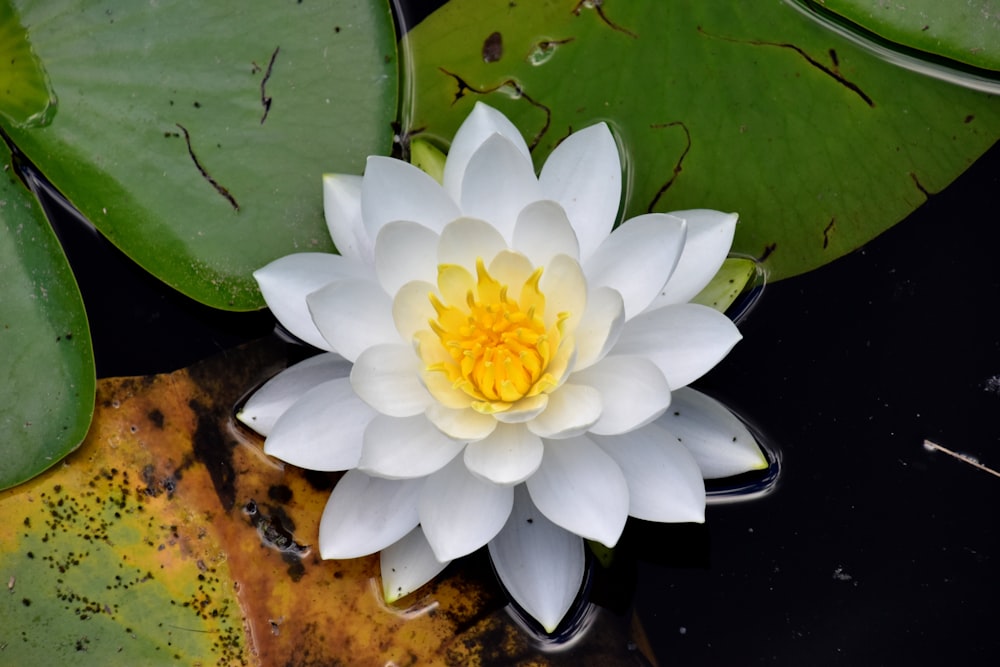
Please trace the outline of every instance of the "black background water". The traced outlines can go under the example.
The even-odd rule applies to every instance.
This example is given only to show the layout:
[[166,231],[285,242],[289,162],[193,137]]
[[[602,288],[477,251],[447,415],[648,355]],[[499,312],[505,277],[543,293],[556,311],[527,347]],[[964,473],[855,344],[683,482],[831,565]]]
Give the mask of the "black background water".
[[[783,470],[777,491],[760,501],[710,507],[705,528],[629,524],[612,581],[617,595],[600,594],[614,605],[633,599],[662,665],[994,665],[998,661],[997,606],[1000,589],[1000,479],[922,445],[926,438],[1000,469],[1000,261],[1000,148],[998,144],[946,190],[933,196],[910,217],[862,249],[810,274],[769,285],[759,305],[741,327],[745,337],[730,356],[697,385],[743,414],[781,451]],[[273,333],[270,313],[224,314],[191,302],[152,279],[101,240],[62,215],[61,228],[88,307],[100,377],[172,371],[236,344]],[[437,3],[415,3],[406,10],[411,25]]]

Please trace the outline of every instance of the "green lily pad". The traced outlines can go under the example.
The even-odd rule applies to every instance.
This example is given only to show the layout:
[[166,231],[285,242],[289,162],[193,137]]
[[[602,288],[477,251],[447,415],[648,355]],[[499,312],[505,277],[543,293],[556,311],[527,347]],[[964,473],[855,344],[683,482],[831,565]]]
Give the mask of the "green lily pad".
[[888,2],[877,0],[824,0],[820,2],[804,1],[798,3],[811,10],[841,17],[847,21],[849,26],[902,46],[918,50],[928,55],[941,57],[993,72],[1000,72],[1000,0],[972,0],[965,2],[942,2],[938,0],[909,0],[905,2]]
[[[82,299],[64,255],[37,202],[7,168],[0,177],[0,274],[3,278],[0,306],[0,430],[0,489],[14,486],[50,467],[78,445],[87,433],[93,411],[95,392],[95,368],[89,329]],[[0,143],[0,162],[10,165],[10,152]]]
[[903,218],[957,176],[1000,137],[1000,99],[900,70],[824,29],[786,4],[691,0],[512,2],[505,0],[452,0],[409,33],[403,44],[414,59],[408,90],[413,90],[413,106],[403,104],[408,133],[445,144],[478,99],[504,111],[527,135],[537,166],[570,131],[607,120],[622,142],[631,182],[625,205],[626,218],[645,212],[705,207],[741,213],[733,250],[763,260],[773,280],[812,270],[858,247]]
[[[320,180],[322,172],[361,172],[366,156],[390,151],[397,100],[396,46],[389,6],[385,0],[335,0],[327,2],[210,2],[171,0],[149,3],[79,0],[12,0],[15,11],[0,11],[6,31],[28,41],[58,103],[43,127],[5,111],[0,120],[13,141],[98,229],[147,270],[187,295],[212,306],[235,310],[255,309],[264,305],[251,272],[279,256],[299,251],[332,249],[323,219]],[[37,105],[41,95],[23,84],[11,92]]]

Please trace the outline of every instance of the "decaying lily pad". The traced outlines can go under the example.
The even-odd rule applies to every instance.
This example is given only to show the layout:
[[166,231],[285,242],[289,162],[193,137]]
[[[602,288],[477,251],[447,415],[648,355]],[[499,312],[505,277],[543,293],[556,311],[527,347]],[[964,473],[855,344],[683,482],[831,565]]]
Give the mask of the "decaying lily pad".
[[602,609],[594,613],[591,629],[573,651],[546,654],[506,613],[507,602],[482,558],[471,557],[451,566],[438,580],[390,609],[381,601],[377,557],[340,561],[321,561],[314,545],[321,513],[337,475],[308,473],[264,456],[259,439],[236,426],[231,414],[241,395],[287,363],[285,346],[270,339],[168,375],[100,380],[94,425],[83,446],[50,471],[0,495],[0,572],[8,581],[9,594],[0,596],[0,656],[14,664],[382,665],[636,665],[647,660],[634,648],[642,630],[629,632],[628,621]]

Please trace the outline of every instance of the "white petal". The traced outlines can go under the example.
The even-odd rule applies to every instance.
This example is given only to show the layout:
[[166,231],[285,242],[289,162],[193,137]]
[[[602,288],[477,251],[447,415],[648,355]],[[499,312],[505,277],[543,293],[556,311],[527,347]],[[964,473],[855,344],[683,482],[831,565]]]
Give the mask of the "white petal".
[[321,349],[330,350],[330,346],[316,327],[308,309],[306,299],[307,295],[333,282],[347,278],[364,278],[371,270],[356,261],[340,256],[323,253],[299,253],[282,257],[257,270],[253,274],[259,285],[264,298],[275,317],[293,334],[302,340]]
[[525,206],[541,198],[541,190],[530,158],[522,154],[513,143],[501,135],[494,135],[483,143],[471,157],[463,179],[460,204],[464,215],[486,220],[496,227],[506,241],[510,242],[518,215]]
[[734,213],[728,214],[706,209],[674,211],[671,215],[687,220],[687,232],[684,247],[677,265],[663,289],[650,305],[649,310],[672,304],[688,302],[708,284],[718,271],[730,251],[738,215]]
[[592,433],[607,435],[622,434],[648,424],[661,415],[671,403],[671,391],[662,372],[654,363],[643,357],[627,356],[609,356],[587,369],[574,373],[569,381],[592,387],[600,392],[602,409],[599,419],[588,429]]
[[578,262],[567,255],[556,255],[544,269],[538,285],[546,299],[545,314],[546,326],[552,326],[558,314],[569,313],[563,328],[570,333],[574,330],[582,317],[587,305],[587,280]]
[[625,323],[624,301],[618,291],[608,287],[600,287],[589,292],[586,308],[581,319],[574,332],[577,356],[574,368],[582,370],[604,358],[617,341]]
[[529,204],[519,213],[513,234],[513,247],[528,257],[535,266],[545,266],[556,254],[565,254],[579,261],[579,244],[575,233],[564,210],[558,203],[550,200],[541,200]]
[[380,565],[383,593],[386,603],[391,604],[418,589],[436,576],[448,565],[449,561],[441,562],[436,559],[423,533],[419,526],[405,536],[380,552]]
[[558,439],[574,437],[587,431],[600,417],[602,409],[602,399],[599,391],[586,385],[566,383],[550,394],[546,409],[531,421],[527,422],[527,427],[539,437]]
[[334,174],[323,174],[324,209],[326,222],[332,239],[339,253],[345,257],[353,259],[368,265],[373,264],[373,244],[364,225],[361,213],[361,195],[362,177],[354,175]]
[[323,559],[344,559],[361,557],[385,548],[408,534],[418,524],[417,501],[425,480],[389,480],[371,477],[356,470],[349,470],[337,483],[324,510],[319,529],[319,548]]
[[351,384],[360,398],[379,412],[394,417],[407,417],[420,414],[431,404],[432,398],[420,380],[420,361],[411,345],[389,343],[368,347],[357,359],[351,373]]
[[362,452],[357,468],[371,475],[393,479],[406,479],[426,476],[440,469],[457,455],[466,444],[462,441],[456,441],[444,435],[422,415],[400,418],[377,415],[364,431]]
[[504,528],[489,544],[489,553],[498,577],[511,597],[549,632],[553,632],[572,605],[580,590],[585,570],[585,553],[582,539],[552,523],[533,504],[524,485],[515,488],[513,510]]
[[479,440],[488,436],[497,427],[497,420],[491,416],[480,413],[471,408],[458,409],[446,407],[438,403],[432,403],[427,409],[425,413],[428,419],[440,430],[454,439],[472,441]]
[[671,408],[656,422],[678,438],[686,448],[690,450],[706,479],[721,478],[766,468],[768,463],[754,437],[742,422],[721,403],[693,389],[685,388],[674,392]]
[[646,356],[660,367],[672,389],[683,387],[697,379],[717,364],[741,338],[736,326],[725,316],[711,308],[695,304],[677,304],[646,312],[628,321],[617,343],[612,350],[611,354]]
[[267,436],[278,418],[309,390],[327,381],[349,376],[352,364],[334,353],[323,353],[309,358],[280,372],[255,391],[237,415],[239,420],[262,435]]
[[425,535],[439,561],[451,560],[468,554],[484,545],[497,534],[506,522],[512,506],[513,492],[512,487],[497,485],[474,476],[468,470],[463,461],[456,457],[442,469],[428,477],[419,497],[419,519]]
[[462,190],[462,183],[470,159],[485,141],[496,133],[508,139],[526,158],[530,159],[530,152],[520,132],[502,113],[478,101],[472,111],[457,131],[450,147],[444,169],[443,182],[445,188],[455,201],[459,201]]
[[383,226],[390,222],[404,220],[411,221],[438,232],[449,222],[460,216],[458,205],[433,178],[415,166],[403,161],[381,156],[370,156],[367,161],[362,187],[361,200],[363,218],[369,237],[375,239]]
[[434,282],[437,276],[437,264],[435,254],[439,236],[428,228],[414,222],[399,221],[387,223],[380,231],[375,246],[375,268],[378,279],[387,294],[393,295],[405,284],[415,280]]
[[482,258],[487,266],[496,254],[507,248],[506,242],[497,230],[487,222],[472,218],[460,218],[447,225],[442,232],[437,249],[437,262],[441,264],[454,264],[467,269],[474,277],[477,258]]
[[496,484],[505,485],[512,485],[523,481],[536,471],[542,461],[543,447],[541,439],[523,426],[514,424],[499,424],[492,434],[482,440],[470,444],[465,448],[464,459],[465,464],[472,473]]
[[275,422],[265,442],[264,452],[302,468],[324,471],[345,470],[356,466],[360,457],[364,430],[377,413],[357,397],[352,389],[348,378],[338,378],[319,385],[308,391]]
[[593,539],[609,547],[616,544],[624,528],[629,508],[629,492],[625,476],[614,460],[591,440],[583,436],[567,440],[545,441],[545,451],[542,463],[537,472],[527,480],[526,485],[536,506],[553,522],[565,529],[587,539]]
[[548,403],[548,394],[543,393],[536,395],[523,398],[514,403],[508,410],[491,415],[498,421],[508,424],[519,424],[524,423],[533,419],[545,409]]
[[701,472],[692,455],[673,435],[655,423],[625,435],[611,436],[591,436],[596,443],[615,460],[627,479],[629,491],[629,514],[639,519],[661,522],[704,522],[705,490]]
[[402,286],[396,293],[392,306],[392,317],[398,332],[404,341],[412,340],[418,332],[429,329],[429,321],[436,318],[436,313],[430,300],[430,295],[436,293],[436,289],[433,284],[421,281],[414,281]]
[[340,280],[309,294],[306,300],[314,322],[332,349],[350,361],[355,361],[363,351],[373,345],[388,343],[399,343],[400,339],[392,317],[392,303],[389,297],[378,284],[367,280]]
[[631,219],[616,229],[582,265],[590,287],[605,286],[612,287],[623,296],[627,320],[643,311],[660,292],[674,269],[684,244],[685,224],[683,220],[664,214],[645,214]]
[[509,286],[511,290],[511,296],[517,300],[521,288],[534,272],[535,268],[527,257],[519,252],[508,250],[503,250],[496,255],[491,262],[485,264],[491,276],[501,284]]
[[569,135],[551,154],[542,169],[539,179],[544,197],[557,200],[566,212],[579,240],[580,258],[587,259],[611,232],[621,203],[622,173],[618,148],[607,126],[602,122]]

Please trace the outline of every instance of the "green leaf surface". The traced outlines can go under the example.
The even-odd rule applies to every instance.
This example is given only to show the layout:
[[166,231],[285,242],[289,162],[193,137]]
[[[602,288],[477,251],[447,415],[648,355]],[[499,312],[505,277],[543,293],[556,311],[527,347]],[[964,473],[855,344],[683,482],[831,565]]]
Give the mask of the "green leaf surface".
[[961,2],[943,2],[939,0],[908,0],[904,2],[886,2],[882,0],[824,0],[820,2],[806,2],[802,4],[836,14],[863,30],[900,45],[983,69],[1000,71],[1000,0],[968,0]]
[[961,173],[1000,136],[1000,99],[899,70],[824,29],[783,2],[743,3],[704,0],[511,3],[506,0],[453,0],[411,31],[404,43],[415,61],[407,88],[414,96],[403,122],[410,134],[445,144],[478,99],[503,110],[528,137],[537,167],[565,135],[598,121],[607,121],[622,143],[629,182],[625,215],[705,207],[741,213],[733,251],[764,259],[773,280],[808,271],[849,252],[896,223]]
[[[38,204],[7,167],[0,176],[0,273],[3,283],[0,293],[0,490],[21,483],[55,464],[83,440],[90,424],[95,398],[95,368],[89,329],[81,296],[61,249]],[[10,154],[0,142],[0,160],[6,167],[10,165]]]
[[13,141],[96,227],[147,270],[193,298],[216,307],[243,311],[264,305],[250,273],[277,257],[294,252],[332,250],[322,217],[321,174],[326,171],[360,173],[369,154],[385,154],[390,150],[397,99],[396,48],[389,7],[385,0],[344,0],[305,2],[164,0],[144,4],[125,0],[13,0],[19,20],[59,103],[46,127],[0,118]]

